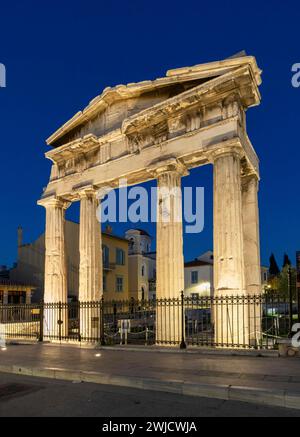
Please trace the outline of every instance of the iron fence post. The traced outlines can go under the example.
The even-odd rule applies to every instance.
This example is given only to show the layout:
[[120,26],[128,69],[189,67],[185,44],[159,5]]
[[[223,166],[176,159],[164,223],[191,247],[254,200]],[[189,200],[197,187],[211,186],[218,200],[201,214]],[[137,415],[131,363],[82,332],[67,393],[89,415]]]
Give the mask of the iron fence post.
[[103,346],[105,345],[105,341],[104,324],[104,296],[102,295],[100,303],[100,313],[101,317],[100,324],[100,342],[101,346]]
[[44,304],[42,301],[40,304],[40,317],[39,334],[39,342],[41,342],[43,341],[43,337],[44,321]]
[[184,319],[185,315],[184,302],[184,292],[182,289],[181,294],[181,338],[180,349],[186,349],[185,336],[185,326]]
[[296,288],[297,292],[297,311],[298,319],[298,323],[300,323],[300,287],[298,287]]
[[62,305],[61,301],[59,301],[58,306],[59,311],[58,322],[57,322],[59,326],[59,341],[61,341],[61,333],[62,317]]
[[289,304],[289,330],[290,334],[292,333],[293,319],[293,302],[291,276],[291,268],[289,265],[288,270],[288,286]]

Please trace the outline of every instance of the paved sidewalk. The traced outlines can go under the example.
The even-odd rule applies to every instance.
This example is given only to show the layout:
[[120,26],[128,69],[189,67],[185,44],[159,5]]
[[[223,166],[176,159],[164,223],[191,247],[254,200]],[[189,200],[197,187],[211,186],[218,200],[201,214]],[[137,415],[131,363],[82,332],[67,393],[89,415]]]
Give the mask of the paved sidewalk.
[[154,349],[151,353],[141,350],[140,351],[95,349],[86,349],[63,345],[32,344],[34,345],[8,345],[6,350],[0,352],[0,371],[4,372],[60,379],[90,382],[151,390],[155,390],[195,396],[209,397],[230,400],[236,400],[261,404],[300,409],[300,361],[296,358],[291,358],[209,355],[169,351],[163,353]]

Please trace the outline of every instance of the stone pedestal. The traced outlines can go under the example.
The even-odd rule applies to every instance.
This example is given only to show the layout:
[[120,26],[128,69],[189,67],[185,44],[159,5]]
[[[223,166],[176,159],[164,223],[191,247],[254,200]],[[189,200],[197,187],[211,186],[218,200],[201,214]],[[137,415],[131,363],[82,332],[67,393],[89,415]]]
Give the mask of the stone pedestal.
[[182,227],[182,208],[181,177],[183,173],[182,168],[175,166],[168,168],[161,169],[157,174],[158,189],[157,198],[157,256],[156,260],[157,264],[157,287],[156,296],[158,301],[157,305],[156,320],[156,343],[162,345],[177,345],[180,343],[182,334],[181,325],[181,305],[180,294],[184,287],[184,269],[183,250]]
[[259,297],[262,291],[261,286],[260,248],[259,239],[259,224],[258,201],[258,179],[256,175],[250,175],[242,178],[242,213],[243,225],[244,247],[245,281],[245,287],[250,300],[249,311],[250,335],[250,342],[255,345],[260,343],[261,339],[261,326],[262,310]]
[[80,195],[80,238],[79,242],[80,258],[79,281],[80,320],[80,334],[82,340],[91,341],[100,337],[100,301],[102,296],[103,288],[102,253],[101,230],[100,223],[98,222],[96,214],[99,202],[96,197],[96,192],[91,188],[82,191]]
[[215,341],[216,345],[236,347],[249,344],[248,308],[246,302],[242,299],[233,299],[228,296],[245,296],[244,261],[243,231],[242,214],[240,148],[220,150],[214,154],[214,276],[215,298],[214,315]]
[[45,244],[46,251],[45,256],[45,276],[44,299],[45,304],[44,315],[44,337],[56,339],[65,337],[68,333],[68,314],[66,306],[67,302],[67,279],[65,249],[65,210],[69,204],[58,198],[42,199],[39,203],[43,205],[46,209],[46,221]]

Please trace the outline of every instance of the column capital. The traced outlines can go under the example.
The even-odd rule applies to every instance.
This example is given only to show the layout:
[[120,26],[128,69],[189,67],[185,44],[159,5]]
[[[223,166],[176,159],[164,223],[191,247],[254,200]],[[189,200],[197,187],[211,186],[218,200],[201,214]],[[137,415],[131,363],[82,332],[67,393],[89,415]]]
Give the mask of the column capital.
[[153,178],[157,178],[163,174],[168,173],[176,173],[180,176],[185,176],[189,174],[187,167],[181,162],[178,159],[174,158],[170,158],[163,161],[158,161],[157,163],[150,165],[147,171],[152,174]]
[[233,146],[222,147],[216,150],[211,152],[211,158],[212,162],[214,162],[218,159],[225,156],[235,156],[241,159],[244,155],[244,152],[242,147],[237,145],[231,145]]
[[241,183],[242,191],[247,191],[251,185],[255,186],[258,191],[259,178],[257,174],[253,173],[252,174],[248,174],[244,176],[241,177]]
[[64,199],[60,197],[54,196],[47,196],[49,197],[41,198],[37,203],[37,204],[46,208],[54,208],[54,207],[66,209],[70,206],[71,202]]
[[97,194],[98,190],[95,186],[91,185],[87,185],[79,189],[77,193],[80,200],[84,198],[97,198]]

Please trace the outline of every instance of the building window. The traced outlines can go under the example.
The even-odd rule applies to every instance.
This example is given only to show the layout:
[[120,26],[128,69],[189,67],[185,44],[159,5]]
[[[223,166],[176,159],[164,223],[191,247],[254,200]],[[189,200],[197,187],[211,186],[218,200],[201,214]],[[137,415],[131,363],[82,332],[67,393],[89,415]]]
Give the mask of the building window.
[[129,247],[130,250],[133,250],[134,248],[134,239],[132,238],[130,238]]
[[268,273],[264,272],[264,282],[267,282],[267,274]]
[[119,292],[123,292],[123,278],[124,277],[118,276],[116,278],[116,291]]
[[107,290],[107,286],[106,275],[103,275],[103,292],[106,292]]
[[116,251],[116,264],[119,265],[125,265],[125,254],[124,250],[117,248]]
[[142,269],[142,273],[141,271],[142,276],[145,276],[145,267],[143,264]]
[[193,284],[197,284],[198,282],[198,271],[192,271],[191,274],[191,283]]
[[108,247],[104,245],[102,249],[103,253],[102,251],[103,261],[103,266],[105,267],[109,267],[109,249]]

